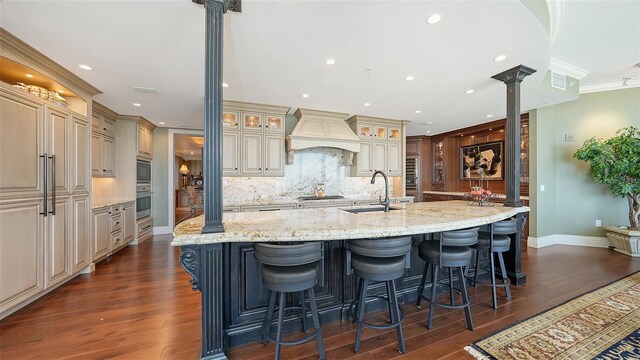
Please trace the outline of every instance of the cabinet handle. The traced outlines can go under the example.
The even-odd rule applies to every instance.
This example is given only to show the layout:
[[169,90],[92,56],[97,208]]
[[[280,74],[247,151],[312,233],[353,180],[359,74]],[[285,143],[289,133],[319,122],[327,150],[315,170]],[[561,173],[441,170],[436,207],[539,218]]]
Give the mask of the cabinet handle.
[[102,129],[106,131],[108,129],[104,128]]
[[264,169],[268,171],[269,169],[270,168],[266,168]]
[[56,210],[56,158],[54,154],[50,157],[52,160],[52,207],[52,211],[48,212],[54,216],[56,213],[55,208]]
[[234,170],[238,170],[237,166]]
[[47,153],[42,154],[39,158],[43,158],[43,162],[44,186],[44,190],[43,194],[44,198],[44,211],[39,214],[44,215],[44,217],[48,217],[48,157]]
[[262,170],[262,168],[257,169],[260,170]]
[[101,171],[106,172],[106,169],[104,169]]
[[118,222],[116,222],[115,225],[120,225],[120,223]]

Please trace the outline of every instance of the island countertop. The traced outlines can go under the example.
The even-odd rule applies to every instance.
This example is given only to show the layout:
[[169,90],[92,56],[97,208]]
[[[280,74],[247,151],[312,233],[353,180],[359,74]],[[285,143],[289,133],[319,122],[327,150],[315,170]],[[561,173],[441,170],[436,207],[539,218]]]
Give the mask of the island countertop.
[[520,213],[529,212],[529,207],[505,207],[500,204],[493,206],[469,206],[465,201],[447,201],[443,202],[393,204],[391,212],[374,212],[354,214],[344,211],[348,207],[273,211],[269,212],[235,213],[225,213],[223,220],[226,231],[222,233],[200,234],[204,221],[204,215],[180,223],[174,228],[172,246],[178,246],[233,242],[319,241],[367,238],[379,238],[439,232],[483,225],[506,219]]

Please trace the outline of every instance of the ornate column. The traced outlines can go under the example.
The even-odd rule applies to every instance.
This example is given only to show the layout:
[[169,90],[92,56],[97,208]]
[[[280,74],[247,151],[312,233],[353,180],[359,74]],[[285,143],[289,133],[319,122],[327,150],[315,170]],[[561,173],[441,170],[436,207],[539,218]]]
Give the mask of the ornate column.
[[228,10],[240,12],[241,6],[241,0],[192,0],[196,3],[204,4],[206,13],[206,36],[205,41],[206,45],[205,60],[205,80],[204,151],[203,167],[205,179],[204,190],[204,210],[205,222],[202,233],[209,233],[224,232],[224,227],[222,223],[222,209],[223,205],[222,186],[222,126],[221,122],[223,101],[222,79],[223,67],[223,15]]
[[[513,207],[518,207],[522,206],[520,199],[520,98],[520,84],[526,76],[533,74],[537,71],[524,65],[520,65],[495,75],[491,78],[504,82],[507,87],[507,115],[506,120],[505,159],[503,171],[505,175],[506,191],[506,200],[504,206]],[[522,229],[524,228],[526,219],[521,213],[516,216],[519,231],[515,234],[511,236],[512,240],[512,245],[510,251],[505,254],[505,263],[507,270],[508,276],[514,284],[518,285],[526,283],[526,275],[521,271],[522,259],[521,255],[522,247]]]

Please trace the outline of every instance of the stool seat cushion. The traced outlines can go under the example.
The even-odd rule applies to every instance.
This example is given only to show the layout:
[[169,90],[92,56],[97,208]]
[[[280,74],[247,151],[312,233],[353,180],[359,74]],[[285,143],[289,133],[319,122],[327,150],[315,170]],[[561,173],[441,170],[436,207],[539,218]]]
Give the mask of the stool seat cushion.
[[441,265],[442,266],[466,266],[471,256],[471,248],[464,246],[442,246],[442,264],[440,264],[440,255],[439,253],[440,249],[438,241],[423,241],[418,245],[420,258],[428,263]]
[[348,245],[351,252],[355,254],[372,257],[392,257],[401,256],[412,250],[412,238],[408,235],[407,237],[372,239],[365,239],[349,240]]
[[281,267],[277,266],[263,265],[262,270],[262,278],[267,283],[278,285],[287,285],[303,283],[315,280],[317,275],[316,272],[316,264],[308,264],[306,265]]
[[[510,237],[506,235],[494,234],[493,247],[494,251],[504,252],[509,250],[511,241]],[[490,233],[480,232],[478,238],[478,244],[474,246],[477,248],[488,249],[490,246]]]
[[399,272],[403,273],[405,265],[405,256],[384,258],[376,257],[370,257],[353,254],[351,260],[352,268],[357,271],[369,274],[390,274]]

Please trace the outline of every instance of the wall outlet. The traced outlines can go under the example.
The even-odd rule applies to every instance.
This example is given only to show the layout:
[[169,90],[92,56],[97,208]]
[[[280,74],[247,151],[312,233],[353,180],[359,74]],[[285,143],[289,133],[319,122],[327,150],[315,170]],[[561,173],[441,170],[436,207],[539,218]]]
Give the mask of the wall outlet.
[[573,142],[574,140],[574,135],[572,134],[565,134],[565,142]]
[[600,227],[602,226],[601,221],[602,220],[595,220],[595,225],[596,227]]
[[545,185],[540,185],[540,191],[543,192],[545,191]]

